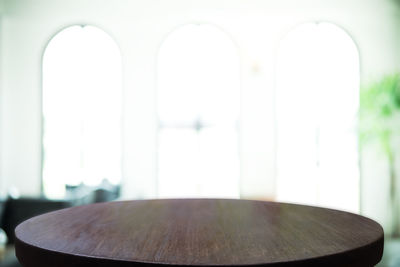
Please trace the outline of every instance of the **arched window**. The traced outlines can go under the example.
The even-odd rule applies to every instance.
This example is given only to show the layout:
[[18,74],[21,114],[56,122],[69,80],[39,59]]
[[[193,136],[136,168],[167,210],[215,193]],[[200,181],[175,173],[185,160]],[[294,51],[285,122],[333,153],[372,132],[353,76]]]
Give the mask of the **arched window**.
[[355,43],[345,31],[331,23],[307,23],[294,28],[281,42],[278,56],[276,94],[277,122],[277,196],[280,201],[298,202],[307,204],[320,205],[357,211],[359,207],[359,178],[357,137],[355,123],[359,102],[358,98],[359,90],[359,56]]
[[179,28],[169,35],[160,48],[158,59],[158,103],[159,125],[158,170],[158,191],[160,197],[239,197],[239,174],[238,133],[237,129],[240,107],[240,68],[237,48],[226,34],[217,28],[208,24],[200,25],[191,24]]
[[76,185],[82,183],[90,185],[96,185],[107,179],[112,183],[119,183],[121,178],[121,58],[119,49],[111,37],[103,31],[93,26],[71,26],[61,31],[51,40],[46,48],[43,59],[43,188],[46,195],[52,197],[63,197],[66,185]]

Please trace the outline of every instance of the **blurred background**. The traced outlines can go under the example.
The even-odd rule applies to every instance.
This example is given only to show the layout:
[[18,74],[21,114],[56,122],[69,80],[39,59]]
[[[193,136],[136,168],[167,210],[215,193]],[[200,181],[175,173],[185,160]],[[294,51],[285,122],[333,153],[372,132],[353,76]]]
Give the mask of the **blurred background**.
[[287,0],[275,1],[253,0],[163,0],[0,0],[0,174],[1,222],[0,243],[7,244],[0,250],[3,257],[0,266],[18,266],[12,253],[13,229],[20,221],[41,213],[64,207],[114,200],[159,198],[240,198],[287,202],[334,208],[367,216],[379,222],[384,228],[387,240],[384,258],[380,266],[400,266],[400,158],[400,2],[395,0]]

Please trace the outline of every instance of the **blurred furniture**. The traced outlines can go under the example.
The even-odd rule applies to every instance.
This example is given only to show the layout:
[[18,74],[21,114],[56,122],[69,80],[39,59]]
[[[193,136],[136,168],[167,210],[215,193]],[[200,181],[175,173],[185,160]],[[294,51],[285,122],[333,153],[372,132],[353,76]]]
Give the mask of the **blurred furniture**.
[[89,186],[82,183],[78,185],[65,185],[66,193],[66,199],[73,201],[74,205],[81,205],[93,203],[112,201],[118,199],[120,196],[120,185],[115,185],[110,183],[107,179],[103,179],[103,180],[99,185],[95,186]]
[[15,256],[14,245],[15,236],[14,231],[15,227],[20,223],[25,220],[38,215],[52,211],[69,207],[88,204],[115,200],[119,197],[120,187],[109,183],[105,179],[99,186],[91,187],[82,184],[77,186],[66,186],[67,195],[67,199],[57,200],[53,200],[41,197],[37,198],[28,197],[17,198],[9,197],[6,199],[0,201],[0,228],[4,230],[7,236],[8,242],[4,252],[3,258],[0,257],[0,267],[14,267],[21,266]]
[[9,198],[5,203],[4,211],[1,222],[2,228],[6,233],[10,243],[14,243],[15,237],[14,230],[17,225],[23,221],[34,216],[59,209],[65,208],[71,206],[71,202],[62,200],[52,200],[41,198],[21,198],[15,199]]
[[58,200],[51,200],[43,198],[12,198],[10,197],[1,201],[0,227],[6,233],[8,241],[4,255],[0,262],[0,267],[12,267],[21,266],[16,259],[13,245],[15,240],[14,228],[23,221],[37,215],[63,208],[70,207],[72,203],[68,201]]
[[335,210],[306,206],[281,203],[245,200],[203,199],[171,199],[169,200],[151,200],[112,202],[82,206],[43,215],[25,221],[16,228],[16,254],[20,262],[26,267],[112,266],[204,266],[305,266],[344,267],[349,266],[364,267],[373,266],[381,260],[383,248],[383,230],[379,224],[365,217]]

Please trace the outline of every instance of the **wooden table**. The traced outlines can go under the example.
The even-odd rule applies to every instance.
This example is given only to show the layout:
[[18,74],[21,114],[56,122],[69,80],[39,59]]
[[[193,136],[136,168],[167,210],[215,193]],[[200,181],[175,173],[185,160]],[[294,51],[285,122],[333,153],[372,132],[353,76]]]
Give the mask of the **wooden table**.
[[183,199],[181,200],[152,200],[113,202],[75,207],[49,213],[29,219],[16,227],[16,254],[20,262],[27,267],[50,266],[54,267],[91,266],[123,267],[128,266],[247,266],[251,265],[266,266],[316,266],[320,267],[339,266],[373,266],[381,260],[383,249],[383,230],[379,224],[367,218],[353,214],[334,210],[299,205],[247,200]]

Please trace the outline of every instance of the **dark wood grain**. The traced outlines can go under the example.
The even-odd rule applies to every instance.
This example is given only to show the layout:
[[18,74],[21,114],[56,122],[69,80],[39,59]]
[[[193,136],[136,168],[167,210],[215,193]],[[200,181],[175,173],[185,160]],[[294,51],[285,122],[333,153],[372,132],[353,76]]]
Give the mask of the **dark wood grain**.
[[16,256],[25,267],[48,266],[66,267],[75,266],[150,266],[158,265],[187,266],[244,266],[253,265],[278,266],[372,266],[380,261],[383,250],[383,231],[380,225],[368,218],[340,211],[297,205],[259,201],[241,200],[189,199],[185,200],[148,200],[104,203],[71,208],[45,214],[25,221],[16,228]]

